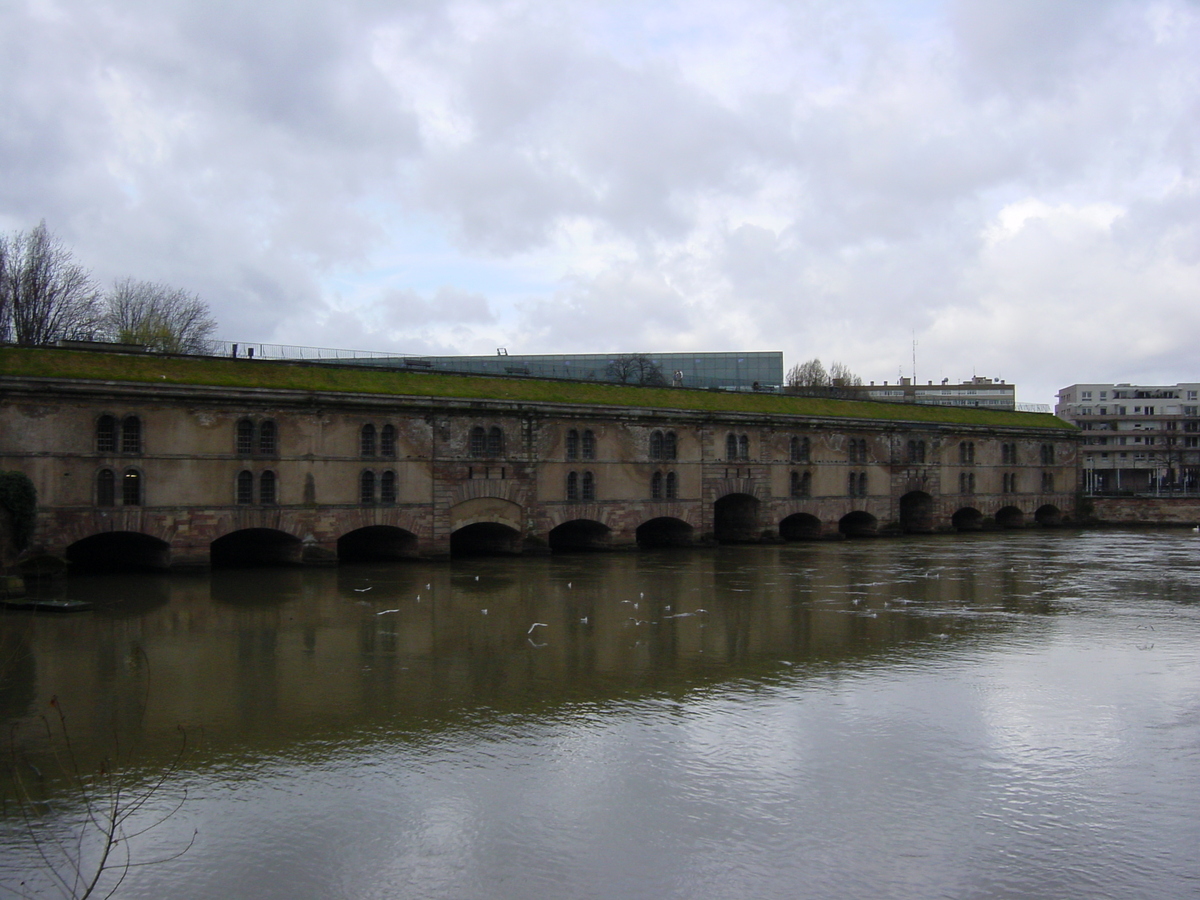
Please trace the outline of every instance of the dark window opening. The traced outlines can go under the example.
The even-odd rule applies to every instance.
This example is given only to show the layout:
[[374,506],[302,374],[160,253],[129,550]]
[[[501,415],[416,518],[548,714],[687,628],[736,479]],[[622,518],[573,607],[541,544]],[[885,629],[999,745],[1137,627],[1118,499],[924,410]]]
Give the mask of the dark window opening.
[[380,435],[380,452],[383,457],[393,458],[397,455],[396,446],[396,430],[394,426],[390,424],[385,424],[381,430]]
[[115,488],[115,475],[112,469],[102,469],[97,473],[96,488],[96,501],[98,506],[105,507],[115,506],[116,495]]
[[97,422],[96,437],[97,451],[101,453],[115,453],[117,445],[117,422],[113,416],[106,415],[100,417]]
[[238,475],[236,481],[236,502],[241,505],[249,505],[253,503],[253,474],[249,471],[243,470]]
[[140,506],[142,502],[141,474],[136,469],[127,469],[124,473],[122,481],[122,503],[127,506]]
[[121,453],[126,454],[131,454],[135,455],[141,453],[141,423],[139,417],[130,415],[124,419],[122,425],[122,436]]
[[276,474],[272,471],[265,471],[260,475],[259,490],[259,502],[263,505],[273,505],[277,502],[276,481]]
[[375,476],[374,472],[368,470],[361,473],[360,480],[359,503],[364,506],[370,506],[375,504]]
[[382,473],[380,481],[380,499],[382,504],[387,505],[391,505],[397,503],[397,476],[395,471],[387,470]]

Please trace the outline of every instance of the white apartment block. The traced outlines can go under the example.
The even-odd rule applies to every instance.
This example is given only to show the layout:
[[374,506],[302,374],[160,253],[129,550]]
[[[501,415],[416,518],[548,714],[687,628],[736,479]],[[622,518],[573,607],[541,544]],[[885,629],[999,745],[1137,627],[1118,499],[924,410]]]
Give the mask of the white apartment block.
[[1149,386],[1126,384],[1074,384],[1059,391],[1054,414],[1078,426],[1085,433],[1081,452],[1081,474],[1084,490],[1091,493],[1159,493],[1200,491],[1200,383],[1182,383],[1169,386]]

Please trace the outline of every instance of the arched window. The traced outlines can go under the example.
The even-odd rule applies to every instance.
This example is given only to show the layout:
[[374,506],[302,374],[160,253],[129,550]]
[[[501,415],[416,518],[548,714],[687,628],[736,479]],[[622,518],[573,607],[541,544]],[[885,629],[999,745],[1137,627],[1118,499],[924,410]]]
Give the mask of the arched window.
[[975,473],[960,473],[960,494],[973,494],[975,491]]
[[130,454],[135,455],[141,453],[141,422],[137,416],[131,415],[123,419],[122,428],[121,454]]
[[974,443],[969,441],[960,442],[960,463],[965,464],[973,464],[975,460],[975,450]]
[[277,428],[276,423],[272,420],[264,420],[259,425],[258,454],[265,456],[274,456],[277,452]]
[[859,475],[859,489],[858,494],[860,497],[864,497],[868,496],[868,477],[866,472],[861,472]]
[[579,459],[579,432],[574,429],[570,429],[566,434],[565,455],[567,460],[572,461]]
[[1041,450],[1040,452],[1042,465],[1052,465],[1054,462],[1055,451],[1053,443],[1046,443],[1041,445]]
[[393,458],[397,456],[396,443],[396,430],[394,426],[390,424],[385,424],[382,428],[380,434],[380,452],[383,457],[389,458]]
[[243,470],[237,475],[236,482],[236,502],[241,505],[249,505],[253,503],[253,491],[254,483],[253,474],[247,470]]
[[374,457],[376,454],[376,430],[373,424],[368,423],[362,426],[360,433],[360,455],[363,457]]
[[587,460],[594,460],[596,457],[596,445],[594,432],[590,430],[585,430],[582,434],[582,459]]
[[926,442],[922,440],[917,442],[917,457],[916,462],[923,464],[926,462]]
[[503,441],[503,433],[500,428],[494,426],[488,430],[487,445],[488,457],[498,457],[502,456],[504,452]]
[[137,469],[130,468],[125,470],[122,480],[122,501],[124,506],[140,506],[142,502],[142,483],[141,474]]
[[487,435],[485,429],[480,426],[476,426],[470,431],[469,450],[469,455],[476,458],[482,458],[486,456],[487,452]]
[[797,440],[796,455],[792,458],[797,462],[809,462],[811,458],[811,442],[809,436],[802,436]]
[[736,434],[730,433],[726,439],[726,457],[728,461],[736,461],[738,458],[738,442]]
[[566,483],[566,500],[569,502],[576,502],[579,498],[579,480],[577,472],[573,471],[568,473]]
[[583,501],[594,501],[596,498],[594,474],[590,471],[586,471],[582,473],[581,486],[581,495]]
[[675,472],[671,471],[666,474],[664,481],[664,491],[666,499],[677,499],[677,477]]
[[243,419],[238,421],[236,428],[236,451],[239,456],[249,456],[253,453],[255,428],[254,423],[248,419]]
[[663,434],[661,431],[655,431],[651,434],[650,441],[650,460],[657,461],[664,459],[663,453],[664,449]]
[[802,475],[800,481],[800,496],[806,498],[812,496],[812,473],[806,470]]
[[676,433],[672,431],[664,432],[663,456],[664,460],[673,461],[677,459],[677,438]]
[[365,506],[369,506],[374,505],[375,499],[375,473],[369,470],[361,472],[360,479],[359,504]]
[[748,436],[744,434],[738,436],[738,458],[744,461],[749,459],[749,449]]
[[380,499],[382,504],[387,505],[391,505],[397,503],[397,476],[395,471],[387,470],[382,473],[380,481]]
[[790,496],[794,498],[802,496],[801,489],[801,473],[792,470],[790,477]]
[[276,476],[274,472],[269,470],[261,473],[259,485],[259,502],[263,505],[273,505],[277,503]]
[[1042,492],[1049,493],[1054,491],[1054,472],[1042,472]]
[[117,421],[112,415],[103,415],[97,420],[96,433],[96,448],[99,453],[115,453],[117,446]]
[[96,505],[103,507],[114,507],[116,502],[115,481],[115,475],[112,469],[104,468],[97,473],[96,484]]
[[651,483],[651,499],[661,499],[663,495],[663,476],[661,472],[656,472],[652,474]]

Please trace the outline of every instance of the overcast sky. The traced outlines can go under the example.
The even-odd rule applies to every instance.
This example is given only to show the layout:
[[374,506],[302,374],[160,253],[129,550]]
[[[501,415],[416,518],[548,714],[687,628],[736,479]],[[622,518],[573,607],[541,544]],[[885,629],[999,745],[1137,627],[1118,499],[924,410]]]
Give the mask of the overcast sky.
[[27,229],[43,218],[104,284],[127,274],[193,290],[213,306],[222,339],[430,353],[783,350],[787,366],[812,357],[843,361],[868,381],[912,375],[914,338],[919,381],[994,376],[1018,383],[1018,400],[1045,403],[1070,382],[1200,380],[1200,2],[1099,0],[812,0],[808,2],[353,2],[181,0],[6,0],[0,9],[0,230]]

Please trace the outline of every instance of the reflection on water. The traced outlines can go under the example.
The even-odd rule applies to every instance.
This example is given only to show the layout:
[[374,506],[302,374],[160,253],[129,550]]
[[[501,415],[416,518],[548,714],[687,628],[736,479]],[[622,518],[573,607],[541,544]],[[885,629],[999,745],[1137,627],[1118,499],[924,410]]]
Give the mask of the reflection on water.
[[[173,758],[180,724],[201,737],[179,778],[195,797],[146,846],[201,824],[204,837],[182,860],[140,871],[131,888],[147,898],[179,878],[229,896],[988,896],[1153,896],[1200,874],[1171,848],[1200,836],[1181,801],[1200,799],[1196,757],[1163,759],[1200,730],[1200,672],[1195,661],[1200,544],[1182,534],[1089,534],[1041,533],[516,559],[214,572],[204,576],[88,576],[68,581],[66,593],[95,603],[95,612],[58,616],[9,613],[0,620],[0,710],[27,765],[55,772],[36,721],[56,695],[68,712],[74,747],[89,766],[111,752],[113,735],[149,774]],[[1159,813],[1095,807],[1100,790],[1155,796]],[[1143,833],[1154,867],[1110,849]],[[1094,833],[1101,813],[1126,829],[1121,839]],[[21,828],[9,827],[7,857],[20,859]],[[299,816],[306,822],[306,839],[285,836]],[[1035,891],[1036,878],[1051,879],[1062,891]],[[847,840],[879,855],[864,859]]]

